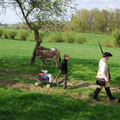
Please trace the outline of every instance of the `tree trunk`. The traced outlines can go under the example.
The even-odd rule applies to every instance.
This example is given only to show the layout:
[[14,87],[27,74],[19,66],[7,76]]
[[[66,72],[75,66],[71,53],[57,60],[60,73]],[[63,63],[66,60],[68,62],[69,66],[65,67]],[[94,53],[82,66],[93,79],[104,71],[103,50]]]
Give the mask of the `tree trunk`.
[[35,49],[34,47],[33,53],[30,60],[29,64],[32,65],[34,62],[36,58],[36,48],[38,45],[39,47],[42,42],[42,40],[40,40],[39,33],[38,29],[34,29],[35,38],[36,42]]
[[32,65],[34,62],[36,58],[36,47],[40,45],[40,41],[39,43],[36,43],[35,48],[34,47],[33,53],[30,60],[29,64]]

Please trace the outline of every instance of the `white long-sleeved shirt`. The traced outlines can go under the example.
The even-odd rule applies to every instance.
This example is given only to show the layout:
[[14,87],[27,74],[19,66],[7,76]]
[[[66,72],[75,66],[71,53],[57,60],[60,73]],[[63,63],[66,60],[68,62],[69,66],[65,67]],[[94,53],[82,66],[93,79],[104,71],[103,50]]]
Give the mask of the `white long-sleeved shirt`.
[[99,63],[99,67],[97,76],[95,77],[98,78],[102,78],[106,80],[107,80],[108,76],[108,66],[105,58],[102,58]]
[[106,77],[105,72],[106,64],[103,62],[102,61],[100,69],[101,75],[106,81],[107,79],[107,75]]

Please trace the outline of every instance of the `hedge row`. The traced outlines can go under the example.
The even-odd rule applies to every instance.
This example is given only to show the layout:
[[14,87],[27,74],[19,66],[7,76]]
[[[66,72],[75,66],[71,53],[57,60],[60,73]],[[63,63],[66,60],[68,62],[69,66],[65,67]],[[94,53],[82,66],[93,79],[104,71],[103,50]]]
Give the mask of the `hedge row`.
[[[47,32],[39,31],[39,35],[41,40],[45,37],[46,37],[45,39],[49,42],[57,42],[59,43],[64,42],[73,43],[77,43],[82,44],[86,42],[86,38],[81,36],[80,34],[72,32]],[[0,29],[0,37],[4,36],[5,39],[15,39],[16,36],[19,36],[19,40],[20,39],[25,41],[30,34],[32,38],[30,39],[35,39],[34,33],[32,31],[29,35],[28,32],[30,31],[24,30],[19,30],[9,29],[3,30],[5,29]]]
[[48,37],[47,35],[47,41],[50,42],[56,42],[61,43],[62,42],[75,43],[83,44],[87,42],[85,37],[83,37],[79,34],[74,33],[70,32],[63,32],[65,33],[59,32],[53,32],[55,33],[51,33]]
[[2,37],[2,36],[6,39],[16,39],[14,38],[18,35],[21,40],[26,40],[28,36],[28,31],[24,30],[20,30],[8,29],[1,29],[0,27],[0,37]]

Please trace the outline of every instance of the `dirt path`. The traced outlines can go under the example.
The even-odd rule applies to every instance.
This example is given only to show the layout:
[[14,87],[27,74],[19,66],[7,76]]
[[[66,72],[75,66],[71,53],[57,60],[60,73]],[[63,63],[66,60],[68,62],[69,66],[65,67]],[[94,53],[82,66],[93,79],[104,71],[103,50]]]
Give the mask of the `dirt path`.
[[32,75],[28,75],[19,73],[7,72],[0,72],[1,74],[12,75],[20,77],[26,77],[30,79],[34,79],[37,80],[38,78]]
[[[14,88],[18,88],[31,91],[34,92],[39,92],[44,94],[55,93],[53,92],[57,93],[64,94],[66,91],[62,89],[60,90],[59,88],[58,90],[56,86],[49,88],[48,88],[45,86],[39,86],[37,87],[33,84],[20,83],[13,80],[2,80],[0,77],[0,87],[1,85],[10,87]],[[77,81],[72,82],[74,81],[69,81],[68,84],[69,88],[70,86],[71,91],[75,89],[82,88],[80,87],[85,88],[94,88],[94,89],[96,88],[96,84],[94,83],[87,82],[81,81],[75,80]],[[7,72],[0,72],[2,74],[11,75],[23,77],[26,77],[30,79],[38,79],[37,77],[30,75],[19,74]],[[81,94],[77,95],[79,94],[75,94],[73,95],[69,95],[75,98],[82,99],[85,97]],[[119,86],[113,86],[111,87],[112,91],[116,92],[120,92]]]

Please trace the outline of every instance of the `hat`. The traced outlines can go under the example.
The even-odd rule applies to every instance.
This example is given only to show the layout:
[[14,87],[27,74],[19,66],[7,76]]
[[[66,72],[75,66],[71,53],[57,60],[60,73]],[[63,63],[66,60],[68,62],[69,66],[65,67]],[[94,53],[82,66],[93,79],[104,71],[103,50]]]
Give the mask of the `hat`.
[[103,57],[112,57],[113,55],[109,52],[105,52],[103,55]]

